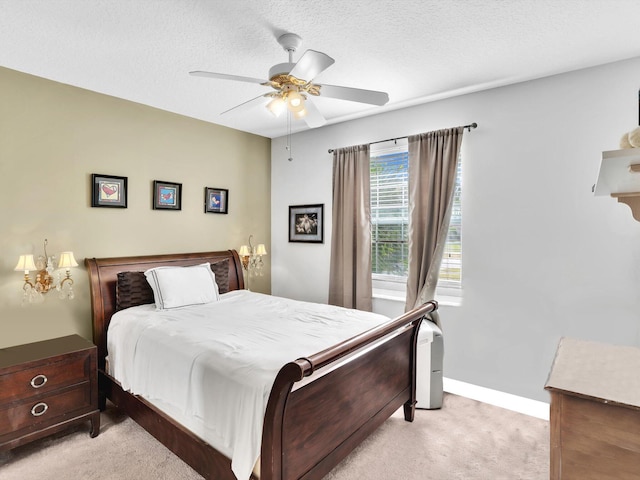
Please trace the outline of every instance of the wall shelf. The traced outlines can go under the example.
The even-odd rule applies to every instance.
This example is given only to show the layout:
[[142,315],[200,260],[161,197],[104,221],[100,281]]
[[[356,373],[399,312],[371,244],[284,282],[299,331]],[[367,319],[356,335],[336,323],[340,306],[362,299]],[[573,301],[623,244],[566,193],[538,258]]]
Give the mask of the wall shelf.
[[629,206],[632,212],[633,218],[640,222],[640,149],[621,149],[623,150],[604,151],[602,154],[602,159],[598,176],[597,182],[594,188],[594,195],[599,196],[608,195]]

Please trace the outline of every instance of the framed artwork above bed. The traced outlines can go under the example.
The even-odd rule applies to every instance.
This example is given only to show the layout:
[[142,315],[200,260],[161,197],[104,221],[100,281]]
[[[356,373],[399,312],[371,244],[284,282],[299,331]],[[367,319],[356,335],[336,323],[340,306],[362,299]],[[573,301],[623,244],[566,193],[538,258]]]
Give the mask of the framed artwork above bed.
[[127,208],[127,177],[98,174],[92,174],[92,207]]
[[205,187],[205,213],[213,213],[228,214],[228,189]]
[[153,185],[153,210],[181,210],[182,183],[178,183],[154,180]]
[[324,204],[316,204],[312,205],[289,206],[289,242],[318,243],[323,243],[324,219]]

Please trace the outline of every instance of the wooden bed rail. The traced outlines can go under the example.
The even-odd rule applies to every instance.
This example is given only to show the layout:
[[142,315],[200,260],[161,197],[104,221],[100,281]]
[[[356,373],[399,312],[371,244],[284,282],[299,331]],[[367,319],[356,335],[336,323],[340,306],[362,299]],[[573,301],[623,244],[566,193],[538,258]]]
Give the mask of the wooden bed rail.
[[[263,428],[261,455],[261,480],[320,479],[396,410],[404,406],[405,421],[413,421],[416,401],[416,351],[419,326],[425,317],[439,307],[435,301],[431,301],[396,318],[307,358],[300,358],[283,366],[274,381],[267,406]],[[324,366],[340,363],[341,359],[354,352],[363,353],[350,359],[347,363],[316,378],[299,389],[293,390],[295,384]]]
[[417,321],[422,321],[426,315],[437,310],[438,306],[437,301],[429,301],[418,308],[406,313],[390,322],[385,323],[373,328],[334,346],[317,353],[309,357],[299,358],[296,362],[302,370],[302,375],[307,376],[311,375],[317,370],[351,353],[355,350],[364,347],[389,334],[396,331],[404,325],[412,324]]

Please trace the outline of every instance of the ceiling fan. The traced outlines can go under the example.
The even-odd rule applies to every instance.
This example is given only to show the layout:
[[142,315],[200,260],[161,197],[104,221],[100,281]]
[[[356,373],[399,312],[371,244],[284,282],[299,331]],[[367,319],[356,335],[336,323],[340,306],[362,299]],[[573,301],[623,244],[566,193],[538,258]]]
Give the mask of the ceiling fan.
[[384,92],[323,84],[313,83],[314,78],[332,65],[336,61],[324,53],[308,49],[294,64],[292,56],[302,43],[301,37],[292,33],[286,33],[277,38],[278,42],[288,54],[289,62],[275,65],[269,70],[269,80],[241,76],[202,71],[191,71],[190,74],[196,76],[238,81],[246,82],[271,87],[274,91],[259,96],[223,112],[223,114],[241,107],[246,107],[263,102],[265,98],[271,99],[265,107],[275,116],[280,116],[287,108],[296,119],[304,119],[308,126],[312,128],[324,125],[327,121],[310,99],[311,96],[320,96],[381,106],[387,103],[389,99],[388,94]]

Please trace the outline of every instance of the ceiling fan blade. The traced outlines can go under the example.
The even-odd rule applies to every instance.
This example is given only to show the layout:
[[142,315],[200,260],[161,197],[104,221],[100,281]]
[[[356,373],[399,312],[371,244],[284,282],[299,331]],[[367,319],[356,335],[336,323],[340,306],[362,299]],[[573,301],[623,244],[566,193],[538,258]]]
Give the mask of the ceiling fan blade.
[[303,118],[304,120],[310,128],[314,128],[322,126],[326,124],[326,120],[324,116],[320,112],[314,103],[308,99],[305,102],[305,109],[307,113]]
[[291,76],[310,82],[319,74],[325,70],[335,62],[335,60],[324,53],[312,50],[307,50],[300,58],[293,68],[289,73]]
[[347,87],[321,84],[320,87],[320,96],[345,100],[381,106],[386,104],[389,100],[388,94],[385,92],[361,89]]
[[220,113],[220,115],[226,114],[227,113],[233,110],[240,109],[245,109],[251,107],[260,103],[259,101],[260,99],[264,99],[265,98],[264,94],[259,96],[251,99],[233,107]]
[[212,72],[200,71],[192,71],[188,73],[193,76],[205,77],[212,78],[227,80],[240,81],[250,83],[254,83],[261,84],[267,82],[266,80],[249,77],[217,73]]

